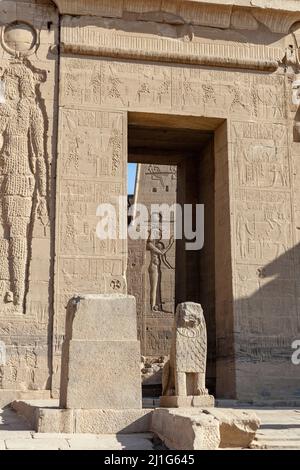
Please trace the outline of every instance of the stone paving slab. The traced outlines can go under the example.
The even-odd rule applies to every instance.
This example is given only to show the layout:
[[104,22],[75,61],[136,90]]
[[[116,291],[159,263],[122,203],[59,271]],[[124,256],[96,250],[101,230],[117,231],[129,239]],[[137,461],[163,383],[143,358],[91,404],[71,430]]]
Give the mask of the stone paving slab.
[[88,436],[81,434],[82,435],[77,435],[67,439],[71,449],[77,450],[81,449],[100,450],[125,450],[153,450],[152,434],[139,434],[125,435],[121,434],[117,435],[102,435]]
[[34,431],[15,430],[13,429],[7,429],[5,430],[0,430],[0,440],[13,439],[32,439],[32,432]]
[[[13,450],[57,450],[61,449],[66,450],[70,449],[105,450],[153,450],[152,433],[132,434],[105,435],[87,434],[76,434],[36,433],[32,430],[28,430],[28,425],[13,411],[9,409],[0,410],[0,450],[10,449]],[[255,407],[240,407],[244,410],[248,410],[257,414],[261,420],[261,427],[258,431],[255,440],[251,446],[254,449],[285,449],[300,450],[300,409],[291,409],[287,408],[277,409],[270,409]]]
[[5,441],[5,443],[7,450],[64,450],[69,449],[69,445],[67,440],[58,438],[53,438],[46,440],[24,439],[9,439]]
[[282,449],[286,450],[291,449],[295,449],[300,450],[300,410],[284,408],[280,409],[266,409],[254,408],[250,407],[251,411],[255,411],[261,420],[261,426],[256,435],[256,438],[251,447],[259,449],[268,449],[273,450],[278,449]]

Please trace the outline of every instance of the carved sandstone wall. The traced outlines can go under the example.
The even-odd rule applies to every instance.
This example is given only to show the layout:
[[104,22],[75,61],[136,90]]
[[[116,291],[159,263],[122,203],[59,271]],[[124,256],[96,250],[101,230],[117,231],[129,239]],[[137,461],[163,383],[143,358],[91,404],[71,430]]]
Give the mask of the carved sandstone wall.
[[[56,0],[60,15],[60,88],[57,102],[56,56],[58,14],[50,2],[1,2],[2,39],[0,56],[4,79],[15,76],[12,95],[19,87],[9,114],[5,104],[1,106],[1,124],[4,128],[2,151],[2,249],[8,261],[7,249],[14,257],[10,269],[1,264],[1,316],[2,338],[9,343],[11,359],[2,376],[2,388],[48,388],[49,369],[54,368],[53,388],[58,386],[60,352],[64,329],[66,300],[77,290],[89,293],[126,291],[127,250],[125,242],[103,242],[96,238],[96,207],[101,202],[115,202],[117,197],[126,193],[127,134],[128,114],[143,113],[168,115],[171,126],[192,116],[195,128],[214,131],[215,200],[216,371],[218,396],[244,398],[299,398],[298,373],[291,361],[291,342],[299,336],[299,190],[299,143],[293,143],[293,127],[297,109],[291,104],[292,82],[297,71],[297,35],[290,30],[300,19],[296,1],[274,1],[273,10],[262,0],[251,2],[166,1],[102,0]],[[27,22],[22,31],[31,52],[23,69],[27,84],[35,78],[34,92],[23,92],[19,73],[8,62],[17,37],[5,28],[16,20]],[[45,222],[46,213],[33,210],[40,197],[53,207],[54,193],[43,188],[44,182],[51,188],[50,162],[55,162],[56,135],[53,126],[53,115],[59,119],[55,236],[51,237],[52,217],[49,226]],[[10,178],[9,155],[19,156],[18,181]],[[29,159],[48,167],[48,177],[38,178],[44,170],[32,171]],[[51,274],[51,238],[56,248],[55,275]],[[20,211],[20,197],[24,206],[22,224],[15,224],[14,211]],[[49,361],[49,336],[53,335],[53,362]],[[54,282],[54,316],[52,329],[51,302]],[[42,31],[37,48],[34,31]],[[44,128],[43,137],[37,139],[37,127]],[[18,137],[9,148],[8,135]],[[17,127],[11,117],[14,112],[21,125]],[[24,109],[36,117],[28,121]],[[12,212],[9,203],[11,195],[15,203]],[[26,299],[21,308],[17,307],[20,298]],[[43,159],[38,148],[44,146]],[[32,255],[25,248],[32,245]],[[25,149],[26,138],[30,148]],[[19,145],[19,152],[12,145]]]
[[[129,250],[127,275],[128,281],[128,291],[137,298],[137,307],[139,335],[141,342],[141,353],[146,356],[161,356],[168,355],[175,308],[175,246],[174,242],[164,257],[152,249],[153,245],[162,252],[170,245],[170,240],[161,239],[156,242],[150,240],[134,240],[128,239],[128,252]],[[177,187],[176,166],[172,165],[138,164],[136,190],[134,204],[145,204],[150,214],[151,204],[176,204],[176,191]],[[174,235],[174,219],[171,218],[171,235]],[[136,223],[134,217],[132,223]]]
[[53,308],[54,203],[55,195],[54,181],[56,157],[57,78],[58,12],[53,4],[28,0],[24,2],[4,1],[0,3],[1,30],[0,51],[0,79],[3,85],[0,108],[0,181],[1,190],[0,219],[0,338],[6,345],[7,364],[0,367],[0,387],[4,389],[31,390],[50,388],[51,382],[51,341]]
[[[185,6],[191,15],[164,16],[160,6],[154,16],[152,2],[142,2],[144,10],[131,2],[131,11],[103,14],[101,18],[62,18],[61,97],[62,113],[68,107],[77,108],[76,117],[85,116],[88,130],[92,127],[102,109],[108,112],[108,128],[115,126],[113,117],[120,113],[126,126],[127,111],[175,115],[191,115],[217,119],[216,129],[224,119],[228,125],[216,131],[215,157],[216,167],[216,266],[217,393],[221,396],[297,398],[295,371],[291,361],[291,342],[299,332],[297,287],[297,233],[295,221],[295,200],[293,185],[293,153],[298,145],[292,143],[293,110],[290,106],[292,67],[283,62],[293,63],[294,38],[287,31],[298,16],[281,12],[263,14],[262,10],[248,11],[243,19],[236,10],[234,23],[227,10],[208,8],[210,16],[205,25],[199,20],[194,20],[198,6],[189,2],[176,2]],[[276,260],[277,270],[270,276],[263,270]],[[125,162],[127,152],[123,149],[121,160]],[[227,21],[225,30],[218,27]]]

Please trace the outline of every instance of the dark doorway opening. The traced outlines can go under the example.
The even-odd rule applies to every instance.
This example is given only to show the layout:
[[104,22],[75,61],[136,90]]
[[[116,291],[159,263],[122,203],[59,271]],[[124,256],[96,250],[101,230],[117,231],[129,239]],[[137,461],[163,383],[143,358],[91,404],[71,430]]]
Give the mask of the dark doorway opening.
[[[161,371],[164,360],[169,351],[173,321],[176,305],[184,301],[201,302],[206,320],[208,340],[207,387],[212,395],[216,392],[216,326],[215,303],[215,225],[214,140],[213,123],[195,118],[155,115],[132,112],[129,116],[128,137],[128,162],[138,164],[135,192],[133,202],[144,204],[148,207],[152,203],[165,204],[179,203],[184,214],[185,204],[192,204],[194,209],[196,204],[204,204],[204,247],[200,250],[186,251],[186,239],[177,240],[169,250],[170,240],[160,240],[162,252],[167,251],[165,256],[169,269],[159,260],[160,276],[156,282],[159,300],[155,303],[151,296],[151,265],[153,259],[149,245],[149,240],[129,241],[128,272],[128,292],[137,298],[138,331],[144,363],[143,372],[143,396],[159,396],[161,392]],[[193,227],[195,230],[195,210],[193,210]],[[171,215],[170,224],[175,223]]]

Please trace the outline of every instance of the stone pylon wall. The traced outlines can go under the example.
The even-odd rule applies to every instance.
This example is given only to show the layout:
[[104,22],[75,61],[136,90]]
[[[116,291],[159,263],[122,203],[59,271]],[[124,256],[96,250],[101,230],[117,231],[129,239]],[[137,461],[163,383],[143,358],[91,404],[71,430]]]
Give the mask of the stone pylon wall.
[[[4,152],[22,156],[22,184],[8,179],[9,169],[7,165],[4,174],[1,247],[7,260],[10,249],[16,262],[8,273],[1,263],[1,337],[9,344],[11,361],[1,376],[2,388],[48,388],[51,363],[45,361],[48,335],[53,335],[54,371],[58,378],[60,348],[64,329],[66,299],[76,290],[92,293],[126,291],[125,273],[127,256],[125,243],[103,243],[94,236],[97,223],[96,208],[101,201],[109,202],[126,192],[127,130],[128,113],[166,114],[176,119],[193,116],[199,129],[207,126],[215,132],[215,178],[216,196],[215,215],[217,390],[219,397],[299,399],[299,371],[291,362],[291,342],[299,336],[299,222],[298,165],[299,144],[293,142],[293,126],[297,108],[291,105],[292,85],[297,69],[297,34],[291,34],[291,28],[300,18],[295,1],[276,9],[246,8],[227,4],[189,1],[167,2],[153,1],[57,0],[60,17],[60,54],[59,101],[54,101],[58,80],[55,76],[58,13],[49,2],[33,2],[29,9],[24,2],[1,2],[1,20],[5,26],[18,19],[41,31],[41,43],[27,59],[25,75],[39,78],[21,107],[18,118],[24,127],[19,131],[7,126],[12,120],[1,104],[1,126],[7,129],[6,137],[18,133],[18,151],[4,146]],[[42,168],[55,161],[56,142],[52,116],[59,117],[56,228],[52,240],[56,248],[55,275],[51,274],[50,225],[42,205],[34,217],[30,206],[37,198],[32,189],[39,185],[39,194],[52,205],[53,193],[45,190],[45,180],[51,188],[51,179]],[[7,79],[22,73],[8,67],[10,35],[6,30],[1,43],[1,66]],[[21,111],[27,106],[37,127],[31,133],[36,142],[25,152],[26,123]],[[11,213],[9,196],[22,197],[23,224],[14,224],[14,211],[21,211],[17,203]],[[39,160],[39,184],[25,167],[31,154]],[[25,253],[30,239],[38,239],[30,257]],[[54,327],[51,318],[52,282],[54,285]],[[42,144],[44,149],[43,159],[38,149]],[[8,228],[17,235],[8,237]],[[16,312],[9,304],[18,305]],[[33,281],[39,286],[31,290]],[[26,37],[35,37],[27,30]]]
[[[227,31],[225,37],[196,25],[183,34],[178,26],[149,20],[147,34],[143,34],[146,17],[132,17],[132,22],[121,19],[80,19],[63,16],[62,24],[63,55],[61,59],[61,94],[64,107],[77,107],[87,114],[89,109],[117,112],[142,112],[175,115],[192,115],[219,119],[214,126],[219,127],[222,119],[227,120],[227,126],[216,133],[215,156],[217,174],[221,173],[221,183],[216,189],[216,198],[223,197],[219,204],[228,208],[223,212],[216,207],[216,229],[228,243],[218,245],[218,234],[216,242],[216,282],[220,288],[216,290],[217,356],[217,392],[220,396],[295,397],[297,387],[294,378],[295,371],[291,359],[291,342],[297,336],[299,329],[297,290],[297,250],[293,180],[293,150],[298,145],[293,143],[291,114],[291,79],[293,70],[277,65],[282,62],[292,38],[282,31],[274,30],[257,44],[256,36],[261,27],[255,17],[249,13],[247,24],[237,24]],[[185,63],[189,60],[196,62],[196,54],[200,63],[202,57],[207,57],[218,66]],[[170,65],[163,63],[164,57],[168,57],[169,62],[182,62]],[[121,158],[125,164],[127,152],[123,151]],[[269,273],[270,266],[277,266],[275,272]],[[225,67],[229,63],[239,68]]]

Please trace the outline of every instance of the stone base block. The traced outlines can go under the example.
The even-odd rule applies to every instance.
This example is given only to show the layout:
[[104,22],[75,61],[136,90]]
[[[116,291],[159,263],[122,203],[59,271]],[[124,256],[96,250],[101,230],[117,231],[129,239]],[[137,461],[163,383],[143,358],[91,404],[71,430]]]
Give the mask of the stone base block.
[[86,341],[72,340],[69,345],[68,384],[66,399],[62,407],[70,409],[141,409],[141,389],[139,369],[140,345],[138,341]]
[[25,417],[35,431],[41,433],[79,433],[110,434],[125,433],[125,434],[149,432],[151,425],[151,414],[153,410],[149,409],[106,410],[92,409],[59,409],[57,400],[49,400],[47,401],[16,401],[12,403],[12,408],[24,417]]
[[37,390],[35,391],[31,390],[25,391],[21,390],[3,389],[0,392],[0,408],[4,408],[6,406],[10,404],[15,400],[45,400],[50,399],[50,390]]
[[200,396],[162,396],[160,399],[160,406],[165,408],[196,407],[201,407],[199,408],[208,407],[214,407],[215,401],[213,396],[209,395],[202,395]]
[[254,439],[256,433],[260,426],[260,420],[256,414],[252,412],[241,410],[225,409],[221,409],[213,408],[215,409],[203,410],[203,411],[211,416],[213,416],[220,422],[220,434],[221,438],[220,447],[223,448],[239,447],[244,448],[248,448]]
[[221,441],[220,434],[220,428],[218,420],[212,416],[202,413],[195,415],[188,414],[188,409],[181,413],[181,410],[167,409],[157,409],[153,411],[152,420],[151,431],[159,437],[170,450],[213,450],[218,449]]
[[61,385],[60,394],[60,408],[73,409],[109,410],[142,409],[140,366],[140,344],[137,340],[136,311],[135,297],[123,295],[85,295],[73,297],[67,305],[66,335],[62,351]]
[[[160,438],[170,449],[179,450],[193,450],[223,448],[249,448],[260,425],[260,421],[256,414],[242,410],[207,408],[202,409],[190,407],[189,408],[171,409],[157,409],[153,411],[152,420],[152,432],[158,434]],[[213,429],[217,427],[219,434]],[[220,437],[217,445],[217,435]]]

